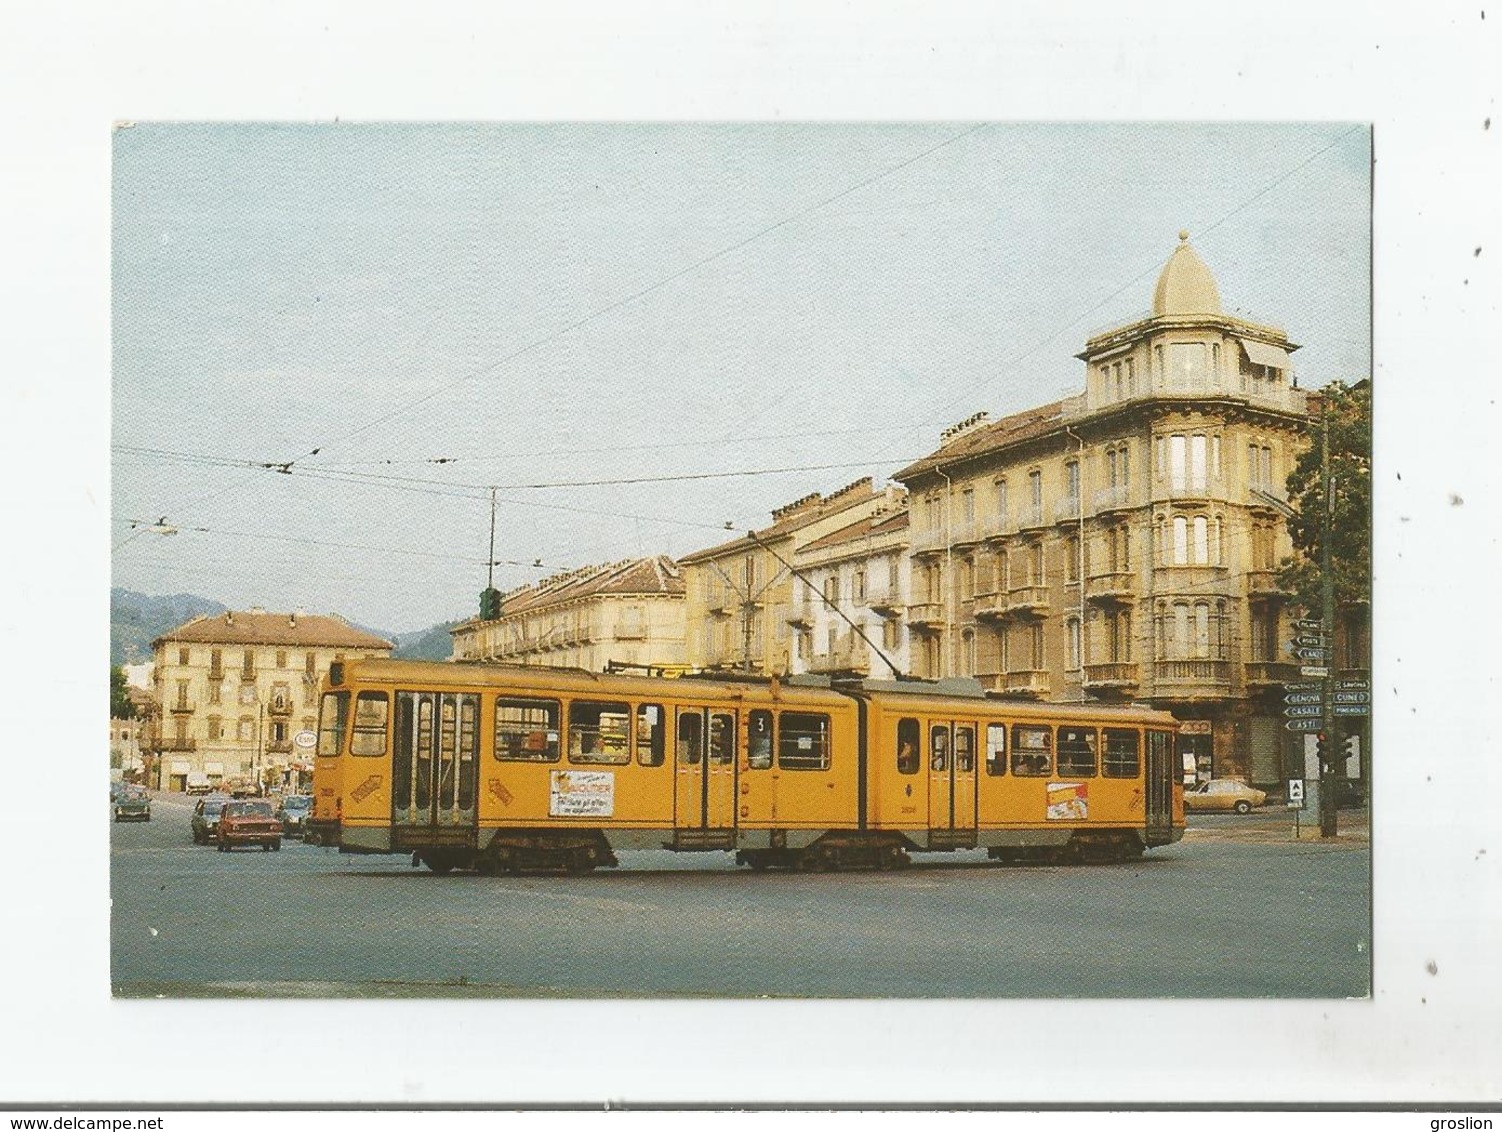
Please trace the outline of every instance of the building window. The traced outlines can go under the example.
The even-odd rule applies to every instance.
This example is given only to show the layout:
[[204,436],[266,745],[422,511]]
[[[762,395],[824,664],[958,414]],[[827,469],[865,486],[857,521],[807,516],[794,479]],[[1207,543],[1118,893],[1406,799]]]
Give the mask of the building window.
[[285,650],[280,650],[276,652],[276,668],[283,669],[287,667],[287,654]]
[[1041,513],[1043,500],[1042,493],[1042,475],[1040,469],[1029,472],[1030,504],[1035,518]]
[[962,492],[962,520],[967,526],[973,523],[975,517],[974,500],[974,488],[967,487]]
[[1190,437],[1189,462],[1190,475],[1189,486],[1194,489],[1203,490],[1207,484],[1207,438],[1202,434],[1197,434]]
[[1045,585],[1044,570],[1044,550],[1041,542],[1034,542],[1031,548],[1029,564],[1030,572],[1029,584],[1035,586]]
[[237,740],[243,742],[251,741],[254,737],[254,720],[248,717],[241,717],[237,723]]
[[1080,498],[1080,469],[1078,461],[1071,460],[1065,464],[1065,488],[1066,500],[1071,507],[1078,509]]
[[1172,562],[1176,565],[1188,564],[1188,519],[1183,516],[1175,516],[1172,521],[1173,545]]
[[1072,584],[1078,583],[1080,574],[1080,541],[1077,535],[1070,535],[1065,542],[1066,570],[1067,581]]
[[305,675],[309,678],[316,678],[317,669],[316,666],[316,654],[310,651],[305,657]]
[[958,675],[965,676],[971,676],[975,673],[976,651],[975,631],[967,629],[962,632],[960,655],[960,670]]
[[257,691],[256,686],[252,683],[245,683],[240,685],[238,695],[238,702],[242,705],[252,705],[257,703]]
[[1068,669],[1077,670],[1081,668],[1081,624],[1078,617],[1071,617],[1066,620],[1066,631],[1068,647]]
[[839,582],[837,574],[831,574],[825,578],[823,588],[823,596],[826,603],[832,607],[839,599]]
[[223,725],[222,718],[218,716],[209,716],[207,720],[207,733],[209,741],[215,741],[222,740],[223,736]]
[[852,594],[854,602],[863,604],[866,600],[866,571],[862,568],[856,568],[853,577]]
[[1187,485],[1187,438],[1182,435],[1171,435],[1169,439],[1169,476],[1172,489],[1182,491]]
[[189,664],[190,650],[186,648],[180,648],[178,651],[178,664],[181,666],[186,666]]
[[1206,564],[1209,560],[1208,520],[1203,516],[1196,516],[1193,520],[1194,556],[1193,561],[1197,564]]
[[1043,626],[1041,622],[1035,622],[1031,629],[1031,670],[1036,671],[1042,671],[1045,667],[1044,638]]
[[1002,530],[1006,528],[1008,512],[1007,487],[1007,481],[1003,479],[998,479],[995,485],[995,496],[998,525]]
[[972,559],[966,557],[960,559],[958,566],[959,582],[959,598],[963,601],[971,600],[974,595],[974,563]]
[[1126,663],[1131,661],[1131,613],[1122,609],[1109,619],[1108,625],[1110,636],[1110,658],[1113,663]]

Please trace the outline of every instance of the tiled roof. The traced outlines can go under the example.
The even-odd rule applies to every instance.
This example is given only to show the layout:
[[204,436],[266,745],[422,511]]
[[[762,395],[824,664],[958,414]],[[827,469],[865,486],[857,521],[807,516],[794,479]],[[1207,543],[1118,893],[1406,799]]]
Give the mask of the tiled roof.
[[1024,411],[975,428],[964,433],[938,450],[895,473],[893,478],[903,482],[912,479],[941,466],[947,466],[1047,434],[1059,428],[1064,420],[1065,401],[1058,401]]
[[[680,597],[684,592],[684,584],[676,563],[664,554],[650,557],[584,567],[506,592],[502,596],[502,615],[506,616],[595,596],[663,595]],[[473,624],[480,619],[473,618],[460,624]]]
[[879,513],[867,519],[863,519],[813,541],[801,548],[802,553],[814,552],[875,538],[905,529],[909,526],[909,510],[905,507],[895,514]]
[[356,628],[335,615],[311,615],[299,613],[276,613],[254,610],[249,612],[233,611],[213,616],[199,616],[157,638],[152,647],[165,642],[264,645],[285,645],[297,647],[337,647],[391,649],[394,643]]
[[[882,494],[867,476],[825,497],[815,493],[773,511],[774,524],[753,533],[763,542],[780,539],[840,510],[866,502]],[[694,563],[714,558],[724,553],[754,549],[755,544],[747,535],[710,548],[693,552],[680,558],[680,563]]]

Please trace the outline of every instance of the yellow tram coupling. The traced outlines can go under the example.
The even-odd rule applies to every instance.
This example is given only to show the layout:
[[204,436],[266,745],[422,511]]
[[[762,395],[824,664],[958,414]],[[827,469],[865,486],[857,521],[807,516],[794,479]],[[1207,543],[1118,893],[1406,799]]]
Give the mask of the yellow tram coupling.
[[899,835],[868,835],[827,833],[805,849],[774,848],[736,851],[736,863],[750,866],[756,872],[771,867],[810,872],[841,871],[846,869],[883,870],[907,868],[911,863],[904,841]]

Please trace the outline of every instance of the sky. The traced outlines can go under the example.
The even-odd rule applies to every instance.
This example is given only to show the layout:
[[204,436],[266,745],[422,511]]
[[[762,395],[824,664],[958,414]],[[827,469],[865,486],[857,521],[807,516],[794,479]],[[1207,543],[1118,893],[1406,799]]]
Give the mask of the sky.
[[1148,314],[1155,278],[1184,230],[1214,275],[1227,313],[1284,328],[1296,343],[1295,374],[1305,388],[1370,377],[1371,129],[1361,122],[1027,124],[976,119],[933,123],[716,125],[129,122],[112,131],[112,584],[152,594],[196,593],[232,606],[328,612],[398,633],[473,614],[488,571],[491,487],[496,489],[495,583],[504,590],[572,567],[655,553],[677,556],[724,540],[726,530],[765,525],[774,506],[871,475],[877,482],[936,447],[941,429],[980,410],[997,417],[1080,391],[1085,374],[1075,355],[1092,333]]

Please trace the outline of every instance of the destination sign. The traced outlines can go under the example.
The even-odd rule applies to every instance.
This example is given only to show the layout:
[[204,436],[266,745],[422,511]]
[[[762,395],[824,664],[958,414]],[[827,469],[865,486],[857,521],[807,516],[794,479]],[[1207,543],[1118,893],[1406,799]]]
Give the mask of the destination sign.
[[1311,705],[1295,704],[1284,708],[1284,716],[1297,717],[1318,716],[1322,714],[1322,706],[1317,703]]
[[1323,632],[1324,626],[1322,620],[1312,619],[1298,619],[1293,622],[1294,628],[1300,631],[1319,632]]
[[1339,690],[1370,690],[1370,679],[1340,679],[1335,682],[1334,687]]
[[1332,694],[1333,702],[1337,704],[1366,704],[1370,702],[1370,693],[1363,691],[1337,691]]
[[1298,647],[1293,652],[1299,659],[1313,661],[1323,660],[1327,658],[1327,650],[1323,648]]
[[1317,692],[1321,690],[1322,686],[1321,682],[1311,681],[1304,682],[1290,682],[1283,685],[1284,690],[1288,693],[1307,692]]
[[1322,728],[1322,721],[1318,719],[1297,718],[1286,720],[1285,729],[1296,732],[1319,732]]
[[1328,677],[1329,673],[1328,667],[1316,666],[1304,666],[1300,668],[1300,675],[1306,677]]
[[1370,714],[1370,705],[1348,704],[1334,704],[1332,708],[1332,713],[1339,716],[1366,716]]
[[1321,635],[1300,635],[1294,639],[1295,645],[1307,647],[1323,647],[1328,643],[1328,639]]
[[1322,693],[1315,691],[1308,692],[1295,692],[1285,695],[1284,699],[1286,704],[1297,705],[1321,704],[1322,699]]

